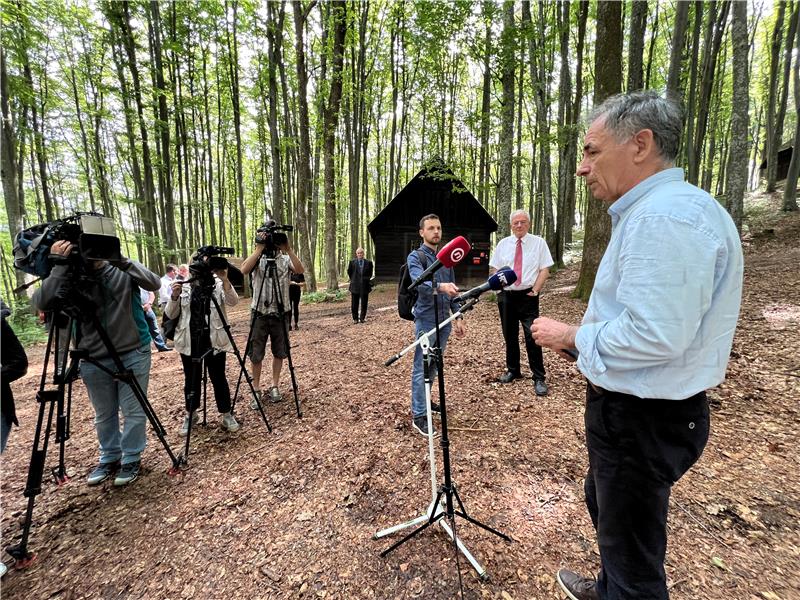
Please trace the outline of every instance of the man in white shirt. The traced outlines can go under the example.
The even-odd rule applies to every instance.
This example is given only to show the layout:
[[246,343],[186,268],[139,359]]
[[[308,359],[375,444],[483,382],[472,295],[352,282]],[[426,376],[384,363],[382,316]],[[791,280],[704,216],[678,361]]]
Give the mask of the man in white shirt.
[[177,266],[173,264],[168,264],[166,267],[166,271],[165,275],[161,277],[161,286],[159,292],[159,304],[163,315],[163,311],[170,298],[171,294],[172,284],[176,281],[177,273]]
[[509,383],[521,377],[519,339],[519,323],[522,325],[529,365],[531,370],[536,396],[545,396],[547,388],[541,347],[536,344],[531,334],[531,325],[539,315],[539,295],[549,275],[549,269],[554,263],[545,239],[529,233],[531,221],[526,210],[515,210],[510,216],[512,234],[499,242],[490,259],[490,275],[505,266],[512,267],[517,275],[517,281],[498,294],[498,304],[502,329],[506,347],[506,372],[498,379],[502,383]]

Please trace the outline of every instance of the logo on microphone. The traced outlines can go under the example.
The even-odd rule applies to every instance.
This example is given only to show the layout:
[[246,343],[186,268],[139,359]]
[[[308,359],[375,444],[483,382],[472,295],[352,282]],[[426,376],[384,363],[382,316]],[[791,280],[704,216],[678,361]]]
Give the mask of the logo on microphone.
[[465,255],[465,250],[460,247],[455,247],[451,252],[450,256],[450,260],[455,263],[459,263],[463,259]]
[[500,280],[501,286],[504,287],[508,286],[510,284],[507,278],[505,272],[501,271],[496,272]]

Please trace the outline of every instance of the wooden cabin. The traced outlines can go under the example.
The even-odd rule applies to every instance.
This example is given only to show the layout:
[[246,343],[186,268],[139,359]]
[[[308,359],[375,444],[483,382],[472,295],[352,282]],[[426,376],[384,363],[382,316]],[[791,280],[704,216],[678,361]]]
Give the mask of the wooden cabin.
[[419,220],[424,216],[432,213],[438,215],[442,221],[443,237],[440,247],[457,236],[462,235],[471,242],[473,249],[455,268],[457,284],[461,287],[482,283],[488,276],[491,234],[497,230],[498,225],[473,195],[440,159],[432,159],[417,174],[367,226],[374,243],[375,282],[396,282],[402,265],[411,251],[422,243],[419,233]]

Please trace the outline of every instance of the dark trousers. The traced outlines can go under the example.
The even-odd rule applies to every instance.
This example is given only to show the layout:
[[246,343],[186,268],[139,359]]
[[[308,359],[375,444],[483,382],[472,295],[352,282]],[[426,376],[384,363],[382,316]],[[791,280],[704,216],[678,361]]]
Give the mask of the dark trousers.
[[[215,353],[211,352],[205,356],[205,364],[207,368],[209,377],[212,383],[217,407],[220,413],[228,413],[231,409],[230,391],[225,370],[226,352]],[[190,356],[181,354],[185,379],[184,388],[186,411],[190,412],[199,408],[202,391],[202,364],[193,362]]]
[[290,307],[290,322],[293,320],[295,326],[297,326],[299,319],[299,308],[301,296],[301,290],[299,286],[294,285],[290,285],[289,293]]
[[709,411],[705,391],[681,401],[640,398],[596,388],[590,384],[587,390],[585,422],[589,467],[585,482],[586,504],[596,531],[601,560],[601,568],[597,582],[599,597],[604,600],[667,600],[668,596],[664,566],[667,540],[667,515],[671,487],[696,461],[702,453],[709,435]]
[[529,364],[534,380],[545,380],[542,348],[535,343],[531,334],[531,327],[533,320],[539,316],[539,296],[527,296],[527,291],[504,291],[498,295],[498,304],[502,329],[506,348],[506,366],[507,370],[520,375],[519,325],[522,324],[525,345]]
[[[351,292],[351,310],[353,321],[359,320],[364,321],[367,312],[368,302],[368,293],[356,294]],[[360,304],[360,314],[359,311],[359,302]]]

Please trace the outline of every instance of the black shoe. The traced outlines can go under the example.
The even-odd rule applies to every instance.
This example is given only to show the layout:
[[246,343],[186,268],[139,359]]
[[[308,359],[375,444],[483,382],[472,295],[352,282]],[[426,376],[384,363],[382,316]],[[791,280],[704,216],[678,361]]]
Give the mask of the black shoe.
[[100,484],[106,480],[120,468],[120,461],[114,461],[116,462],[104,463],[100,463],[90,474],[87,478],[87,485],[91,486],[95,486]]
[[141,462],[139,461],[123,464],[114,481],[114,486],[118,487],[128,485],[137,479],[140,471]]
[[557,580],[560,586],[571,600],[599,600],[599,596],[596,590],[596,582],[592,579],[588,579],[580,576],[573,572],[566,569],[560,569],[557,574]]
[[168,352],[173,350],[174,349],[166,346],[162,346],[164,347],[159,347],[157,348],[158,352]]
[[[413,417],[413,427],[421,434],[427,436],[429,435],[427,420],[427,416],[421,416]],[[436,436],[439,434],[434,430],[432,435]]]
[[508,371],[501,376],[500,376],[498,380],[500,383],[507,384],[512,382],[513,380],[521,378],[521,376],[519,373],[515,373],[511,371]]
[[547,395],[548,390],[548,386],[546,385],[545,381],[540,379],[541,380],[535,380],[534,383],[535,392],[537,396],[543,396]]
[[440,414],[441,413],[441,409],[439,404],[432,401],[431,402],[431,412]]
[[299,330],[299,326],[296,322],[294,325],[294,330]]
[[353,324],[357,324],[360,322],[356,319],[354,319],[353,322]]
[[365,323],[365,319],[360,319],[360,323],[363,324]]

